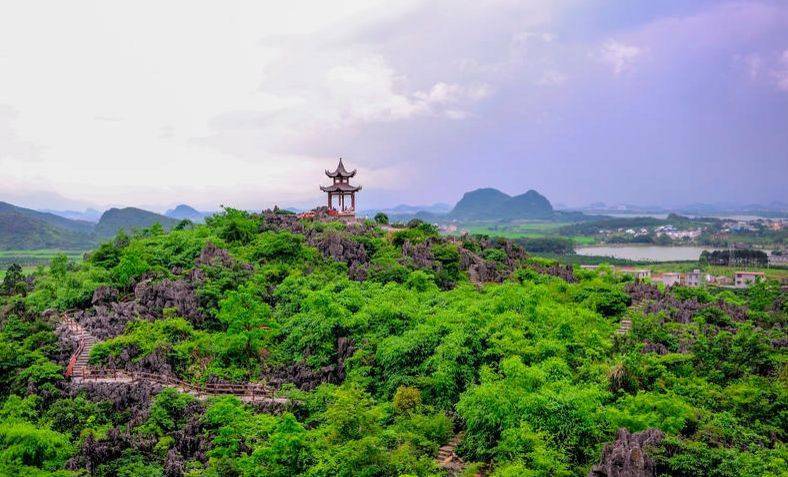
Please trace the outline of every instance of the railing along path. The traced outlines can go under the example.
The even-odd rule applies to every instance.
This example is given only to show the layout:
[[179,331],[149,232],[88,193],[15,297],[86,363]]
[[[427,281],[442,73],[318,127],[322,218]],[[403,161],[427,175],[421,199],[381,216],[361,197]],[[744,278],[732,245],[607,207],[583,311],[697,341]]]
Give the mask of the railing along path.
[[65,375],[77,384],[88,383],[110,383],[125,384],[145,381],[175,388],[200,398],[229,394],[235,395],[245,401],[256,402],[266,402],[278,404],[286,404],[290,401],[285,398],[275,398],[273,389],[262,383],[245,383],[241,384],[225,383],[210,383],[198,385],[185,381],[171,375],[111,368],[102,368],[90,366],[88,362],[91,348],[99,341],[81,325],[72,318],[66,315],[61,320],[67,332],[78,340],[78,346],[70,358]]

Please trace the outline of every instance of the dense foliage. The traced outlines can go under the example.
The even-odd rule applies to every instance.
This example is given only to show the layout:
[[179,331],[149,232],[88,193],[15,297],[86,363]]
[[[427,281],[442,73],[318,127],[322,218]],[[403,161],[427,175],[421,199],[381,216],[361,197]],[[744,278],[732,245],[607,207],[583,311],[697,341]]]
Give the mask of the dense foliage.
[[[663,289],[626,280],[608,271],[571,270],[530,258],[511,242],[484,238],[439,236],[433,226],[418,221],[384,232],[373,222],[353,225],[306,220],[283,214],[254,214],[228,209],[197,226],[185,223],[168,233],[158,226],[104,243],[78,265],[59,259],[27,281],[16,268],[6,275],[0,303],[0,475],[195,476],[364,476],[444,475],[434,460],[440,446],[462,431],[459,449],[471,472],[484,466],[495,476],[585,475],[620,427],[635,432],[656,427],[666,434],[663,442],[648,451],[660,474],[694,476],[782,475],[788,459],[785,443],[788,418],[785,324],[788,301],[777,283],[762,283],[748,290]],[[284,412],[256,407],[229,396],[200,400],[172,389],[159,390],[145,386],[79,388],[63,379],[63,369],[74,345],[54,334],[58,314],[67,310],[92,333],[106,339],[92,349],[93,364],[169,374],[193,382],[269,382],[292,403]],[[633,320],[631,333],[616,334],[623,318]]]

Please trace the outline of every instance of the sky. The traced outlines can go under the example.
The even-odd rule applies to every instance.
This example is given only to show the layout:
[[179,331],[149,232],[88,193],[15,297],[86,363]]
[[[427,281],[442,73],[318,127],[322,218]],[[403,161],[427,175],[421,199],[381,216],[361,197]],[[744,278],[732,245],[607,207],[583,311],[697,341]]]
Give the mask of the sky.
[[340,155],[349,168],[358,168],[359,208],[457,201],[464,191],[493,186],[513,195],[535,188],[555,203],[577,206],[594,202],[669,205],[723,202],[745,204],[788,200],[788,1],[449,0],[265,1],[0,1],[0,199],[33,208],[70,209],[140,206],[159,211],[183,202],[208,211],[224,205],[253,209],[281,206],[310,207],[325,202],[318,186],[329,182],[322,171],[334,168]]

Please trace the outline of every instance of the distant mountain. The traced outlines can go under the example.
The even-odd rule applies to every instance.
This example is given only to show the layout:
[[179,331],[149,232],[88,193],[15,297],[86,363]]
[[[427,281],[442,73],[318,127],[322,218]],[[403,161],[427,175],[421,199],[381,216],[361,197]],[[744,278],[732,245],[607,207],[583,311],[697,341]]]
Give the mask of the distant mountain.
[[386,213],[393,221],[406,221],[414,217],[419,214],[423,214],[446,215],[452,208],[451,204],[441,203],[436,203],[429,205],[416,205],[400,204],[396,206],[388,208],[381,208],[365,209],[358,211],[358,216],[372,217],[379,212]]
[[525,193],[513,197],[493,188],[484,188],[465,193],[449,214],[451,218],[462,220],[540,219],[548,219],[554,216],[553,207],[546,198],[534,190],[530,190]]
[[181,204],[172,209],[166,211],[164,215],[171,218],[181,220],[187,219],[196,222],[202,222],[206,216],[210,215],[210,213],[199,211],[190,206],[183,204]]
[[389,212],[402,214],[409,213],[427,212],[436,214],[447,213],[453,208],[450,204],[442,203],[436,203],[429,205],[414,205],[400,204],[386,211]]
[[0,250],[56,248],[63,249],[86,249],[94,245],[92,235],[93,224],[88,222],[72,220],[55,215],[15,206],[4,202],[0,202]]
[[149,227],[156,223],[160,223],[167,231],[177,224],[179,220],[159,214],[141,209],[130,207],[121,209],[115,208],[107,210],[101,217],[95,228],[95,235],[102,239],[114,236],[118,231],[122,229],[127,232],[131,232],[135,230]]
[[52,214],[72,220],[78,220],[96,223],[100,218],[102,212],[95,209],[89,208],[83,211],[65,210],[41,209],[38,211]]

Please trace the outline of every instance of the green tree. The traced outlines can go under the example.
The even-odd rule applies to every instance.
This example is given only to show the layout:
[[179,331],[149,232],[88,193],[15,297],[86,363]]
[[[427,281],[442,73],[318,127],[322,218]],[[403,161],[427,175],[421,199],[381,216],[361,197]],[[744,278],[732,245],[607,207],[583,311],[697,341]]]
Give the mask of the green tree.
[[375,222],[380,225],[385,225],[389,224],[389,219],[388,215],[382,212],[378,212],[374,217]]

